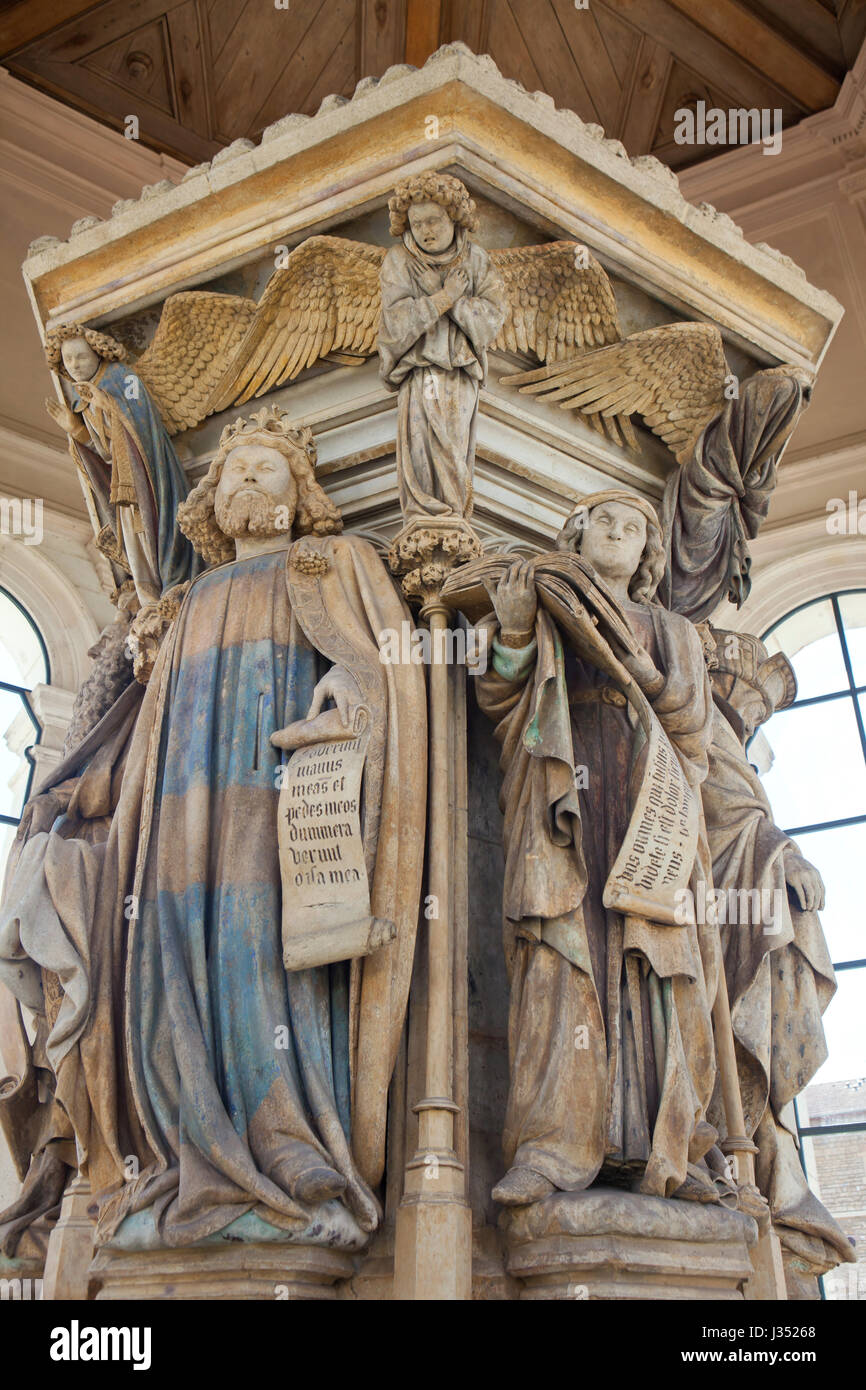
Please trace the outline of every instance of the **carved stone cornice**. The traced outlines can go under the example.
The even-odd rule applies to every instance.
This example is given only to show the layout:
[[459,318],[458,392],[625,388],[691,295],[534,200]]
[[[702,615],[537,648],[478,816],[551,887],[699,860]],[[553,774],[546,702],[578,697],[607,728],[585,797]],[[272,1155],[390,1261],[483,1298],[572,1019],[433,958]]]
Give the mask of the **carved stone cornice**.
[[852,67],[846,75],[836,101],[832,107],[809,118],[802,124],[821,140],[840,150],[846,161],[863,158],[866,154],[866,45],[864,43]]
[[[397,174],[453,167],[473,190],[533,221],[544,234],[587,241],[606,268],[643,288],[648,287],[684,316],[710,319],[769,358],[818,361],[842,313],[834,298],[810,286],[801,270],[770,249],[751,247],[736,224],[710,206],[692,206],[682,195],[675,175],[651,155],[630,159],[619,141],[605,138],[603,130],[503,76],[492,61],[458,43],[444,46],[418,71],[402,65],[359,83],[351,102],[337,95],[325,99],[315,117],[292,115],[266,129],[258,146],[242,140],[186,174],[178,186],[163,182],[121,205],[109,222],[81,226],[68,242],[51,244],[29,260],[25,269],[42,321],[72,314],[105,322],[164,299],[170,293],[259,258],[276,242],[289,245],[384,205]],[[303,188],[303,197],[285,199],[285,187]]]

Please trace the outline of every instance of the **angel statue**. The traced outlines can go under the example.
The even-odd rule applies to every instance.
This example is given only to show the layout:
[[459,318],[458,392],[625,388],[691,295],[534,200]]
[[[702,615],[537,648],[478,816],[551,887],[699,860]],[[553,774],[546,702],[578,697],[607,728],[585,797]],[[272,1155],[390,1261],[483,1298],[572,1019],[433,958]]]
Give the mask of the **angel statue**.
[[201,290],[169,296],[154,341],[136,365],[171,432],[281,387],[321,361],[358,364],[379,350],[384,380],[398,395],[398,473],[404,513],[469,515],[478,390],[492,348],[533,357],[544,365],[501,379],[575,413],[618,447],[638,447],[631,416],[639,414],[672,450],[680,467],[669,476],[661,508],[667,561],[659,597],[697,623],[707,617],[727,594],[740,605],[749,594],[749,543],[766,517],[781,455],[810,392],[811,373],[795,365],[763,370],[738,383],[729,370],[720,331],[706,323],[680,322],[621,337],[614,290],[604,269],[586,247],[572,241],[483,250],[468,235],[476,223],[473,203],[461,182],[443,173],[429,173],[400,185],[389,202],[393,230],[402,243],[391,250],[334,236],[313,236],[300,243],[270,278],[259,301]]
[[[244,334],[243,301],[208,293],[194,295],[190,304],[184,295],[173,296],[164,311],[156,338],[134,367],[126,363],[126,348],[110,335],[77,323],[64,323],[49,331],[46,340],[46,361],[65,383],[66,404],[47,399],[46,406],[56,423],[68,434],[70,451],[78,468],[99,547],[111,561],[118,587],[131,575],[141,606],[157,602],[163,593],[189,579],[199,568],[197,557],[175,522],[177,508],[188,492],[187,480],[169,436],[194,418],[203,383],[206,396],[214,383],[207,368],[231,342]],[[201,332],[207,333],[207,347],[201,345]],[[175,399],[182,389],[183,402]]]
[[707,618],[726,597],[739,608],[751,591],[749,543],[767,515],[776,480],[776,468],[804,406],[809,403],[813,373],[793,365],[761,370],[740,384],[728,368],[720,330],[708,323],[680,322],[637,332],[620,341],[618,332],[602,347],[544,367],[502,377],[502,382],[612,428],[616,421],[627,442],[636,444],[630,417],[637,412],[669,448],[681,467],[669,476],[660,510],[666,542],[666,570],[659,587],[659,600],[697,623]]
[[487,373],[487,347],[495,340],[505,318],[502,283],[485,251],[468,237],[478,226],[475,206],[462,182],[448,175],[432,172],[415,176],[398,185],[389,203],[391,233],[402,242],[387,253],[380,272],[382,308],[378,343],[381,375],[389,389],[398,392],[397,467],[400,502],[404,521],[433,516],[470,517],[478,395]]
[[475,621],[484,610],[494,660],[474,685],[502,750],[505,871],[503,906],[511,995],[509,1022],[510,1081],[504,1135],[506,1173],[494,1189],[493,1198],[507,1207],[530,1204],[555,1192],[580,1192],[598,1180],[632,1186],[644,1194],[715,1200],[716,1176],[706,1161],[717,1135],[707,1118],[715,1077],[711,1012],[720,964],[716,935],[693,919],[679,924],[675,907],[679,895],[707,873],[708,854],[699,801],[713,725],[713,704],[700,636],[690,621],[653,601],[666,564],[661,528],[654,507],[632,492],[614,489],[580,498],[563,544],[568,548],[526,561],[489,557],[453,571],[441,595]]
[[[818,913],[825,903],[822,876],[801,854],[795,842],[776,826],[766,794],[745,750],[756,729],[796,698],[796,680],[788,659],[781,653],[769,657],[761,641],[750,635],[707,627],[710,675],[715,705],[707,778],[701,790],[717,897],[724,895],[713,911],[722,944],[747,1136],[757,1144],[756,1181],[768,1202],[790,1277],[806,1270],[813,1279],[841,1262],[855,1262],[853,1244],[807,1184],[800,1161],[793,1101],[828,1056],[821,1018],[836,990],[834,971]],[[735,917],[727,910],[732,897],[738,908]],[[712,1116],[723,1133],[724,1116]]]
[[[106,1243],[129,1217],[125,1239],[177,1247],[226,1230],[228,1238],[296,1240],[359,1247],[381,1219],[376,1189],[383,1172],[387,1095],[407,1002],[422,872],[426,779],[417,748],[425,745],[425,681],[418,667],[381,665],[377,635],[409,618],[382,563],[368,542],[341,533],[340,515],[315,480],[313,438],[274,408],[226,426],[210,469],[179,508],[180,527],[209,567],[191,581],[148,682],[107,842],[94,847],[65,837],[63,824],[30,838],[20,855],[0,916],[0,975],[29,1007],[44,1011],[40,969],[62,971],[65,998],[46,1042],[62,1104],[99,1208],[97,1243]],[[363,714],[369,733],[360,810],[371,914],[391,928],[366,951],[312,955],[286,966],[286,883],[278,822],[282,749],[325,743],[312,772],[321,776]],[[322,819],[309,830],[296,805],[295,863],[315,864]]]
[[[478,223],[475,205],[463,183],[449,175],[432,171],[400,183],[389,201],[392,234],[401,242],[390,250],[338,237],[314,236],[301,243],[270,279],[257,305],[233,300],[249,323],[208,396],[188,401],[182,392],[175,398],[190,417],[201,417],[277,389],[320,360],[357,364],[379,350],[382,380],[398,395],[397,475],[404,517],[470,516],[478,396],[491,347],[524,353],[548,363],[619,339],[615,299],[606,274],[585,247],[566,241],[534,246],[485,250],[470,238]],[[165,301],[176,319],[194,313],[195,291]],[[602,427],[621,441],[616,419]]]

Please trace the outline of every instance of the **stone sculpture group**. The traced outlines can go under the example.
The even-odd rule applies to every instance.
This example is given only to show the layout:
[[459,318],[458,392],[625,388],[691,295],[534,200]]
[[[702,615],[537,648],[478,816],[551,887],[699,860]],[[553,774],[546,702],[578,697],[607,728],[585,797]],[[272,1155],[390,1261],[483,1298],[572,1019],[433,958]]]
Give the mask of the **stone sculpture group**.
[[[502,904],[510,988],[510,1081],[496,1201],[514,1222],[529,1208],[601,1185],[664,1200],[739,1207],[815,1268],[853,1258],[847,1238],[806,1186],[795,1150],[790,1103],[825,1057],[820,1017],[836,987],[819,920],[822,880],[776,825],[745,748],[756,727],[795,696],[791,667],[752,638],[718,631],[708,621],[722,599],[748,593],[748,547],[769,507],[777,462],[809,393],[798,368],[758,371],[730,398],[719,330],[687,322],[620,337],[613,291],[600,264],[576,242],[484,251],[469,191],[449,174],[422,173],[398,185],[390,202],[392,250],[320,235],[301,243],[255,301],[199,290],[170,297],[151,346],[135,364],[108,333],[70,322],[49,333],[46,359],[62,380],[65,404],[51,403],[81,477],[97,543],[111,564],[127,640],[109,656],[136,669],[90,688],[66,759],[29,801],[10,859],[0,920],[3,1038],[17,1037],[20,1072],[0,1111],[24,1186],[0,1221],[2,1253],[13,1258],[25,1232],[52,1218],[72,1177],[89,1179],[98,1248],[190,1247],[216,1235],[363,1249],[381,1222],[389,1091],[410,992],[428,827],[427,695],[422,667],[380,660],[380,634],[432,613],[461,612],[488,635],[493,661],[473,685],[499,745],[505,857]],[[492,347],[535,357],[542,365],[504,380],[562,403],[626,450],[639,413],[677,457],[660,508],[620,487],[578,498],[552,553],[516,558],[483,553],[471,526],[477,412]],[[171,438],[180,431],[284,384],[321,359],[358,362],[378,350],[383,383],[397,394],[396,464],[403,525],[387,566],[369,542],[350,534],[317,480],[313,437],[274,405],[226,423],[208,471],[191,490]],[[772,934],[757,916],[731,926],[693,908],[715,889],[774,890],[783,907]]]

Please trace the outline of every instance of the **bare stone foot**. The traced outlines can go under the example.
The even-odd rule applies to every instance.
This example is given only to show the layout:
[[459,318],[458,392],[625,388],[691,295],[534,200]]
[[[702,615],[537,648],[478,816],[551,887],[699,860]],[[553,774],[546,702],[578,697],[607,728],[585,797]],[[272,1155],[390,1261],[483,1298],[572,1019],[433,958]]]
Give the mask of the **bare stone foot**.
[[292,1196],[300,1202],[313,1205],[338,1197],[346,1188],[346,1179],[334,1170],[325,1166],[309,1169],[292,1183]]
[[493,1199],[501,1205],[510,1206],[527,1205],[547,1197],[556,1190],[555,1185],[542,1175],[530,1168],[519,1166],[511,1169],[494,1188],[492,1193]]

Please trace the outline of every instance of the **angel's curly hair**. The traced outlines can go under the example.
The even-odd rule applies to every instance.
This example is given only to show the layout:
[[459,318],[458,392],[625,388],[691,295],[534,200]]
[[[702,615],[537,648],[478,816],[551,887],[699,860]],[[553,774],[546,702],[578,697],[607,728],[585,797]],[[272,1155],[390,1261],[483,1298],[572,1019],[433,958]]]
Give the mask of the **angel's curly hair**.
[[625,490],[610,490],[578,498],[574,509],[556,539],[557,550],[580,552],[581,539],[591,512],[606,502],[618,501],[633,507],[645,517],[647,525],[647,537],[639,565],[629,584],[629,596],[636,602],[650,603],[665,573],[666,555],[661,528],[656,510],[641,497]]
[[289,463],[297,491],[296,509],[291,531],[296,536],[307,534],[323,535],[341,532],[343,524],[341,515],[315,478],[316,448],[310,428],[292,428],[279,408],[263,409],[248,422],[240,418],[223,430],[217,452],[206,474],[177,508],[178,527],[208,564],[219,564],[235,558],[235,542],[218,528],[215,516],[215,495],[226,459],[233,450],[243,445],[257,443],[278,450]]
[[430,201],[436,203],[444,209],[455,224],[473,233],[479,227],[476,205],[464,184],[453,176],[437,172],[428,172],[413,176],[397,184],[388,205],[390,216],[390,233],[396,237],[402,237],[408,225],[408,208],[415,203]]
[[83,338],[98,356],[105,361],[125,361],[127,356],[127,350],[118,340],[107,334],[72,321],[67,321],[47,332],[45,344],[45,354],[48,367],[71,380],[63,364],[61,351],[64,343],[72,339]]

